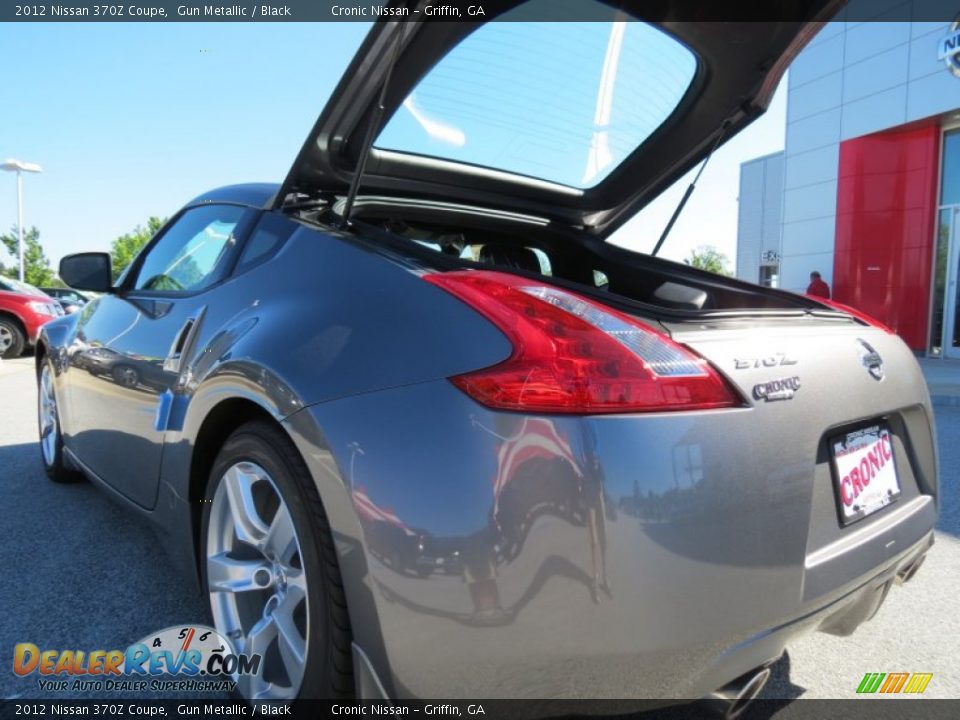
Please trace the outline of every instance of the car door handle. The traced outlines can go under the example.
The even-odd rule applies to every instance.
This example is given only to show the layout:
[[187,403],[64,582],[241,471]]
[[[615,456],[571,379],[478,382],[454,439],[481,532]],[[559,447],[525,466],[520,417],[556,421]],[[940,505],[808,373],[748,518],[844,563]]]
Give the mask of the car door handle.
[[179,374],[181,367],[182,359],[184,352],[189,346],[189,341],[191,340],[193,332],[197,325],[198,317],[190,317],[186,321],[177,335],[163,364],[163,369],[168,372]]

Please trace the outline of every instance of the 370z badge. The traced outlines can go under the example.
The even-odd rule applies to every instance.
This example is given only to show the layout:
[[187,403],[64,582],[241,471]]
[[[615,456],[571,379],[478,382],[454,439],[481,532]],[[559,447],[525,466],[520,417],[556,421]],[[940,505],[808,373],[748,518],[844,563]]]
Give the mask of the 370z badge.
[[798,376],[778,379],[755,385],[752,392],[753,396],[756,400],[774,401],[779,400],[787,400],[792,399],[800,387],[800,380]]

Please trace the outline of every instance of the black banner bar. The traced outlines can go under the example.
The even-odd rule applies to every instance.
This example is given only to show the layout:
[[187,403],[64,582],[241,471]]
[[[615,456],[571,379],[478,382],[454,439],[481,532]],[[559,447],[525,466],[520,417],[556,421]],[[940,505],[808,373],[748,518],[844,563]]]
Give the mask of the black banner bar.
[[[496,0],[438,0],[399,6],[386,0],[285,0],[281,2],[264,2],[219,0],[186,2],[182,0],[103,0],[99,3],[88,0],[36,1],[5,0],[0,6],[0,22],[369,22],[383,19],[404,21],[453,22],[500,21],[496,11],[502,3]],[[779,21],[803,19],[804,3],[787,1],[733,0],[714,2],[707,0],[646,0],[637,4],[620,0],[551,0],[533,0],[509,15],[508,19],[520,21],[609,21],[611,5],[637,10],[646,18],[679,21]],[[835,19],[849,21],[954,21],[960,8],[954,0],[853,0]]]
[[[0,701],[0,719],[24,719],[45,720],[80,717],[123,718],[234,718],[293,718],[297,720],[315,720],[319,718],[359,718],[363,720],[404,717],[428,720],[533,720],[537,718],[577,718],[596,717],[647,720],[683,720],[716,716],[716,711],[698,703],[666,705],[661,701],[619,700],[492,700],[413,702],[373,702],[302,700],[292,704],[271,702],[249,704],[238,700],[121,700],[20,699]],[[824,700],[754,700],[740,717],[744,720],[780,719],[785,720],[873,720],[877,718],[909,718],[919,720],[953,720],[960,712],[960,700],[880,699]]]

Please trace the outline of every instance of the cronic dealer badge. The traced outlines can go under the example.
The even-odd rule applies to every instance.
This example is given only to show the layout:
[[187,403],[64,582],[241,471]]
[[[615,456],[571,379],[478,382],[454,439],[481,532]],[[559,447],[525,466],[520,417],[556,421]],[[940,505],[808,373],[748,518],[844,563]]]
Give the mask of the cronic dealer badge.
[[793,398],[796,392],[800,387],[800,380],[798,376],[791,376],[793,377],[782,378],[755,385],[752,392],[753,396],[756,400],[774,401],[779,400],[788,400]]

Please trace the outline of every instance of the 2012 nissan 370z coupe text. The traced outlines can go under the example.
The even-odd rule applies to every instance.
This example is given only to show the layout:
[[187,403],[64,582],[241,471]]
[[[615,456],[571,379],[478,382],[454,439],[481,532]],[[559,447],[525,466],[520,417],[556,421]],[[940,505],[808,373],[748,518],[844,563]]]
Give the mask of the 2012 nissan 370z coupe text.
[[696,270],[604,242],[629,217],[763,111],[787,64],[838,6],[826,0],[804,0],[805,19],[770,23],[645,22],[597,4],[609,23],[512,23],[516,2],[486,3],[487,23],[375,23],[281,185],[237,185],[199,196],[171,219],[115,283],[103,253],[65,257],[60,274],[71,286],[105,293],[82,310],[44,325],[36,352],[42,458],[49,476],[59,482],[82,473],[155,523],[209,597],[214,626],[241,651],[262,653],[263,673],[237,678],[246,698],[581,697],[724,698],[733,713],[755,694],[793,636],[815,630],[847,635],[875,613],[893,583],[910,579],[932,543],[937,507],[937,467],[931,406],[915,357],[894,333],[849,308]]

